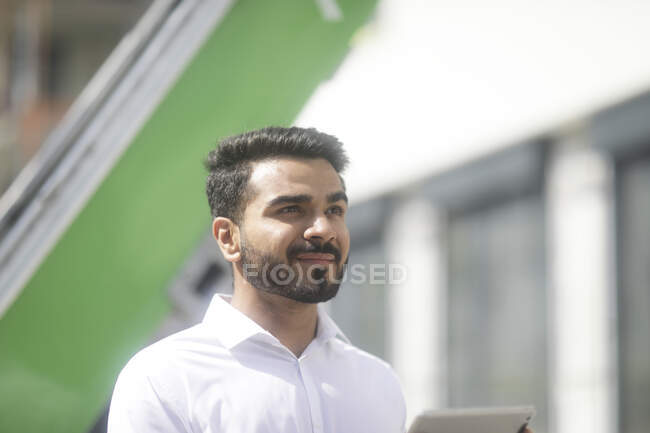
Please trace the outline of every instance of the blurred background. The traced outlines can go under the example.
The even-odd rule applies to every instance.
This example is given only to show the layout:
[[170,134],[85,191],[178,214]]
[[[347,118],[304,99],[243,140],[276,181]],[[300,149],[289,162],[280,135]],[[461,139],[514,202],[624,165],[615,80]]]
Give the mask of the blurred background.
[[534,404],[538,413],[532,424],[537,433],[644,433],[650,424],[650,60],[648,54],[650,4],[631,0],[620,2],[573,0],[564,2],[379,0],[183,0],[127,1],[105,0],[3,0],[0,9],[0,431],[102,432],[115,376],[134,352],[165,335],[198,322],[214,292],[231,292],[230,273],[209,235],[210,216],[204,193],[203,159],[219,137],[271,124],[313,126],[344,141],[353,162],[345,177],[352,205],[347,219],[352,238],[351,265],[400,264],[407,270],[402,282],[346,284],[327,308],[354,344],[391,362],[402,381],[410,419],[429,408]]

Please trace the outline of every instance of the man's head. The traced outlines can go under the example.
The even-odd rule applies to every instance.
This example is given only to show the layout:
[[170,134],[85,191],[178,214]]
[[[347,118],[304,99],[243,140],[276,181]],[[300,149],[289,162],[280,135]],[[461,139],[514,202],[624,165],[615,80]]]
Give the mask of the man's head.
[[311,129],[270,127],[223,139],[208,157],[207,166],[210,171],[207,181],[207,194],[213,217],[213,232],[226,259],[232,262],[236,272],[255,288],[303,302],[320,302],[333,297],[337,291],[349,250],[349,236],[344,218],[348,206],[341,174],[348,161],[341,144],[336,138]]

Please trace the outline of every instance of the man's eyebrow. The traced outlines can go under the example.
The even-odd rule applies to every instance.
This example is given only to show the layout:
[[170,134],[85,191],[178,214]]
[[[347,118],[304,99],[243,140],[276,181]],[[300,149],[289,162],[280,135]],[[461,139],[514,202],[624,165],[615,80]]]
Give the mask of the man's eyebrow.
[[343,191],[340,191],[329,194],[328,193],[327,199],[328,203],[338,202],[336,201],[343,200],[347,205],[348,201],[348,198],[345,192]]
[[312,201],[312,196],[305,194],[300,194],[298,195],[285,195],[277,196],[267,203],[267,206],[271,207],[283,204],[307,203]]

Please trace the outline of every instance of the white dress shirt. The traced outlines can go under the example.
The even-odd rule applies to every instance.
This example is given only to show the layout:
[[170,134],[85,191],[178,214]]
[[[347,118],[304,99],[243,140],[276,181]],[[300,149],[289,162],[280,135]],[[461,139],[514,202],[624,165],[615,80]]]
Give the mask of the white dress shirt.
[[300,432],[330,433],[337,432],[361,433],[403,432],[405,428],[405,404],[399,381],[390,366],[378,358],[352,346],[329,316],[319,307],[316,337],[298,358],[267,331],[233,307],[219,295],[215,294],[202,323],[161,340],[137,353],[127,364],[119,375],[112,398],[108,421],[108,433],[191,432],[195,433]]

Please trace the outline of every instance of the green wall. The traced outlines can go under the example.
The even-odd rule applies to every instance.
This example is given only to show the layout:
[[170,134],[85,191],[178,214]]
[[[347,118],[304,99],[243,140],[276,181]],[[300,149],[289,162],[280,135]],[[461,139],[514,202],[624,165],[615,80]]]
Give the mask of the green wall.
[[130,356],[146,343],[169,311],[166,286],[211,223],[205,197],[203,159],[219,137],[270,124],[289,125],[318,84],[331,76],[348,50],[351,35],[370,16],[376,0],[337,0],[345,19],[337,23],[323,21],[314,0],[258,1],[240,0],[207,41],[80,214],[36,272],[13,305],[0,320],[0,432],[86,432],[106,407],[117,373]]

